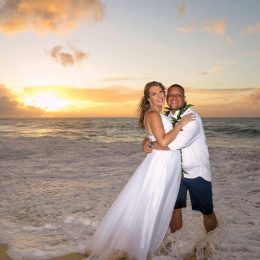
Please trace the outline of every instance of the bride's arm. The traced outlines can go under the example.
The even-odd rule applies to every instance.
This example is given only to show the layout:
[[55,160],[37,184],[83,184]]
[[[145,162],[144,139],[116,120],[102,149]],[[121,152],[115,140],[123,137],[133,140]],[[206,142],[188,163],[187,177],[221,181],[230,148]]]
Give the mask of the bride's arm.
[[193,115],[189,114],[181,119],[175,126],[171,131],[166,134],[164,130],[161,118],[159,114],[160,113],[154,112],[156,111],[152,111],[147,114],[146,119],[146,124],[147,128],[151,130],[156,140],[161,147],[167,147],[169,143],[170,143],[175,139],[182,128],[182,127],[188,123],[193,120]]

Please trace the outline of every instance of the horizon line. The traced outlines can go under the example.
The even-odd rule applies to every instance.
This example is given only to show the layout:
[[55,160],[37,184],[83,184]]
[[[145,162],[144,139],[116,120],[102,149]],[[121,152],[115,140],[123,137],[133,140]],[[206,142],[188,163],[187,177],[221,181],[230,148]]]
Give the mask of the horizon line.
[[[88,116],[84,117],[0,117],[0,120],[4,120],[19,119],[100,119],[107,119],[105,118],[112,119],[120,118],[131,119],[138,119],[138,117],[130,116]],[[243,119],[260,119],[260,117],[258,116],[239,116],[241,117],[235,116],[224,116],[226,117],[218,116],[201,116],[202,120],[203,118],[212,119],[238,119],[236,118]]]

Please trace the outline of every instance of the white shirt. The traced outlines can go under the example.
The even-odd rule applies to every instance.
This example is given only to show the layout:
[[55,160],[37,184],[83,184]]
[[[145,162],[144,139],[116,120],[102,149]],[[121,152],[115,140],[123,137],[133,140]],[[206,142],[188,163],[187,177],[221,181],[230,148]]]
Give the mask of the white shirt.
[[[190,122],[183,127],[183,131],[180,131],[178,135],[175,140],[168,145],[170,150],[177,150],[182,149],[182,166],[184,171],[188,173],[183,176],[186,178],[192,178],[201,177],[208,181],[211,181],[211,174],[209,158],[208,149],[202,121],[199,115],[192,109],[188,108],[183,115],[193,112],[196,116],[195,120]],[[169,117],[173,116],[169,113]]]

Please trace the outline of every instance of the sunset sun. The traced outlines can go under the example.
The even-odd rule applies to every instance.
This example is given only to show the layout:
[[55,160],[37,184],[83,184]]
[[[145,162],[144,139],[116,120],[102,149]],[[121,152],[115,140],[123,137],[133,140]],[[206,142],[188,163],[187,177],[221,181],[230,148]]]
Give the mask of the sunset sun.
[[61,110],[70,104],[71,103],[67,100],[62,99],[53,93],[49,92],[41,92],[43,93],[36,94],[32,96],[31,95],[27,95],[22,98],[23,100],[23,104],[26,106],[31,106],[39,108],[47,112],[53,112]]

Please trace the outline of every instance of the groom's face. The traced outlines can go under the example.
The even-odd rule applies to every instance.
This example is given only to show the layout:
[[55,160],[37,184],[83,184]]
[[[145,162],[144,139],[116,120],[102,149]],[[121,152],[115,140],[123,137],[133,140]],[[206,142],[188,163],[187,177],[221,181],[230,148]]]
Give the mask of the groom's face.
[[174,111],[181,109],[184,106],[185,102],[185,97],[183,92],[180,88],[176,87],[170,87],[167,93],[167,103],[170,108]]

